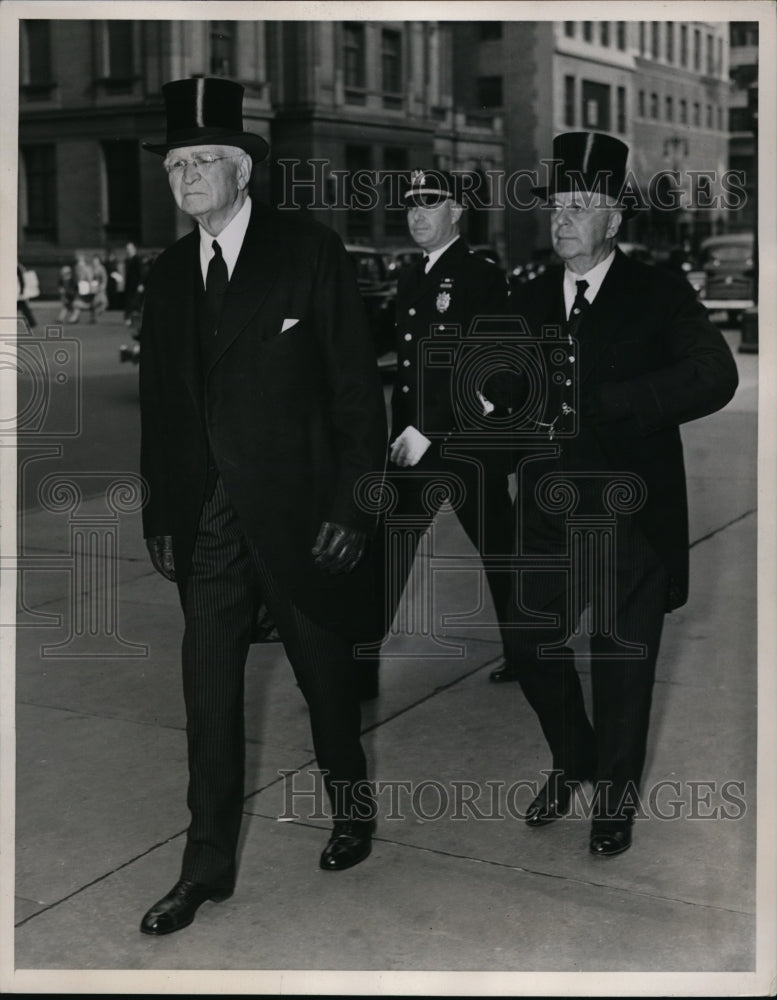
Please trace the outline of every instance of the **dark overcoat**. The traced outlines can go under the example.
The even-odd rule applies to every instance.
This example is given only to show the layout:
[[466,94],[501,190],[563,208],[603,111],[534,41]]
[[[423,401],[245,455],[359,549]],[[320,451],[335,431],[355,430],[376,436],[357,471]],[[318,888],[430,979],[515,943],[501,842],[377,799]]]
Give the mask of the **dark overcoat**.
[[[581,435],[559,446],[575,459],[575,448],[582,449],[578,466],[590,459],[592,468],[637,474],[646,486],[646,501],[636,515],[642,530],[669,570],[668,610],[687,601],[689,536],[685,472],[679,425],[719,410],[732,398],[738,382],[737,367],[725,339],[707,317],[706,311],[685,278],[662,268],[633,261],[619,250],[578,333]],[[549,328],[564,328],[563,267],[553,267],[524,286],[511,299],[511,311],[524,318],[532,337],[541,338]],[[523,537],[531,539],[533,504],[523,502]],[[557,408],[551,386],[546,417],[551,421]],[[491,386],[489,396],[502,403],[497,386]]]
[[232,504],[286,594],[312,618],[345,634],[359,635],[373,612],[369,570],[364,563],[349,575],[327,575],[314,566],[311,550],[323,520],[370,530],[375,519],[355,497],[360,479],[383,469],[387,434],[383,392],[372,343],[352,264],[335,232],[296,213],[282,213],[254,205],[248,229],[227,290],[217,336],[203,358],[198,335],[198,313],[204,297],[197,228],[159,256],[148,279],[141,337],[140,385],[142,429],[141,466],[150,494],[144,510],[144,536],[172,535],[177,582],[185,608],[186,582],[206,485],[210,449]]

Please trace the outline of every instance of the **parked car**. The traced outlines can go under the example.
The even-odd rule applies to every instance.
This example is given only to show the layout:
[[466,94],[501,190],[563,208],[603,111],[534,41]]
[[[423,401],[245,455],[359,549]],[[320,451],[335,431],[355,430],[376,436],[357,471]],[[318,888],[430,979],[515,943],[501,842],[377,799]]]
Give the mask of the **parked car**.
[[754,304],[754,237],[752,233],[736,233],[706,238],[700,245],[698,269],[688,273],[689,280],[698,290],[700,300],[709,311],[725,311],[728,321],[735,325],[740,324],[743,311],[751,308]]
[[388,353],[393,351],[395,346],[394,315],[394,306],[396,295],[396,272],[390,272],[386,263],[384,252],[371,247],[350,244],[346,244],[346,248],[355,266],[359,289],[367,310],[368,318],[375,345],[376,355],[379,359]]

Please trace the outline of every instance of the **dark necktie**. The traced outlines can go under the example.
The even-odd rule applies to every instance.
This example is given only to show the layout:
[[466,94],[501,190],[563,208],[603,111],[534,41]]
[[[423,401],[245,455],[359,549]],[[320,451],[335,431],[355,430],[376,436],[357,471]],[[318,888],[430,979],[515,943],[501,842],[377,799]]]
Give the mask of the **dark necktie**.
[[209,329],[212,333],[216,333],[220,317],[225,293],[229,282],[228,269],[223,257],[221,248],[217,241],[213,239],[212,246],[214,253],[208,267],[206,282],[206,300],[209,325]]
[[577,293],[573,303],[568,322],[568,333],[571,338],[575,336],[590,305],[584,294],[590,284],[585,280],[576,280]]

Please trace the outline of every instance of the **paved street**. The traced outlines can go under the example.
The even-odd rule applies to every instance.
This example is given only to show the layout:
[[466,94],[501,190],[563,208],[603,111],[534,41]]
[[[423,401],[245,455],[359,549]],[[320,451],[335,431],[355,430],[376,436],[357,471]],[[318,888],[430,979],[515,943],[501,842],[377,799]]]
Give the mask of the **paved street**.
[[[175,588],[152,571],[140,533],[139,496],[132,493],[138,448],[137,368],[118,362],[119,346],[130,339],[118,313],[64,329],[80,353],[73,437],[31,433],[20,450],[20,601],[17,647],[17,743],[15,964],[18,970],[74,970],[74,980],[51,977],[46,988],[58,993],[67,981],[88,992],[120,969],[158,975],[139,988],[155,991],[390,992],[402,989],[401,973],[420,972],[426,993],[443,990],[433,971],[455,972],[463,994],[531,992],[532,973],[560,973],[546,988],[571,989],[564,975],[629,973],[641,984],[645,973],[668,973],[663,989],[691,981],[712,995],[721,988],[746,990],[755,962],[756,848],[756,454],[757,356],[736,354],[741,387],[726,410],[683,428],[691,511],[691,600],[667,619],[656,687],[645,785],[650,815],[637,821],[633,848],[608,861],[587,854],[587,821],[573,818],[530,831],[518,818],[547,760],[537,721],[516,686],[496,687],[486,680],[500,649],[489,605],[479,611],[478,575],[464,570],[436,573],[436,635],[399,637],[389,643],[379,698],[364,707],[365,743],[374,776],[385,782],[373,855],[360,867],[336,875],[317,870],[329,823],[308,815],[309,798],[299,797],[300,818],[287,820],[291,787],[277,772],[299,768],[296,791],[314,788],[313,757],[305,707],[279,644],[252,646],[246,680],[248,751],[245,810],[238,887],[229,902],[204,905],[192,927],[166,938],[152,939],[138,933],[139,917],[176,880],[187,820],[184,718],[178,663],[182,624]],[[443,512],[436,526],[434,553],[471,553],[454,517]],[[52,427],[75,405],[51,391]],[[35,305],[41,324],[53,316],[53,306]],[[174,978],[181,970],[202,970],[189,979]],[[461,805],[466,789],[477,807]],[[700,974],[731,973],[707,982]],[[354,978],[330,979],[340,969]]]

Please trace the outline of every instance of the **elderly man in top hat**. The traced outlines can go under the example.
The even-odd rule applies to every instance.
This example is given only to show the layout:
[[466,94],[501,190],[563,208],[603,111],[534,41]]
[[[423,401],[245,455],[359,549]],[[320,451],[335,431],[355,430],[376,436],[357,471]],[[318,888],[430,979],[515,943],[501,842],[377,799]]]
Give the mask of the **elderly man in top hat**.
[[[538,828],[568,813],[574,784],[591,778],[594,783],[590,852],[604,858],[629,848],[645,756],[654,675],[664,614],[686,603],[688,587],[688,526],[685,476],[678,424],[718,411],[733,397],[738,371],[727,345],[684,277],[628,259],[617,247],[618,231],[628,210],[619,199],[626,172],[628,146],[606,134],[581,132],[559,135],[552,144],[556,172],[550,187],[534,191],[549,200],[552,245],[563,263],[522,288],[510,307],[525,323],[535,348],[522,347],[527,363],[523,371],[501,372],[482,386],[482,394],[504,412],[524,413],[523,431],[534,431],[517,471],[519,542],[508,663],[535,711],[552,754],[552,771],[527,812],[527,825]],[[589,721],[569,642],[584,605],[591,605],[590,654],[593,715]],[[530,352],[546,349],[548,379],[539,394],[530,377]],[[520,567],[523,556],[547,558],[545,568]]]
[[265,140],[242,129],[242,87],[228,80],[199,78],[166,83],[167,137],[143,146],[161,157],[177,206],[198,225],[158,258],[148,279],[143,319],[141,368],[142,471],[149,488],[143,529],[155,569],[178,584],[185,622],[182,652],[189,763],[188,804],[191,816],[179,882],[142,918],[141,931],[161,935],[187,926],[204,900],[221,900],[232,894],[244,792],[244,666],[260,601],[269,608],[309,709],[315,752],[331,799],[334,829],[319,862],[325,871],[349,868],[369,855],[374,817],[360,737],[360,706],[353,682],[353,642],[370,629],[372,572],[363,558],[373,521],[357,500],[357,481],[383,466],[386,440],[385,409],[378,370],[352,266],[339,239],[330,229],[287,212],[284,216],[252,202],[248,187],[253,166],[269,153]]
[[[419,541],[450,492],[456,516],[480,555],[504,556],[512,551],[512,503],[508,486],[508,466],[503,453],[478,447],[478,442],[463,442],[459,425],[460,403],[454,372],[456,355],[475,321],[508,313],[508,291],[503,271],[492,261],[475,254],[460,234],[460,222],[464,208],[455,176],[446,171],[416,170],[404,195],[410,236],[423,253],[417,262],[400,271],[396,301],[397,373],[391,401],[391,436],[386,479],[396,501],[386,519],[402,526],[403,545],[386,557],[384,569],[386,628],[391,624],[409,576]],[[504,621],[510,586],[509,573],[486,566],[485,573],[499,623]],[[376,665],[368,660],[362,666],[362,691],[376,676]]]

